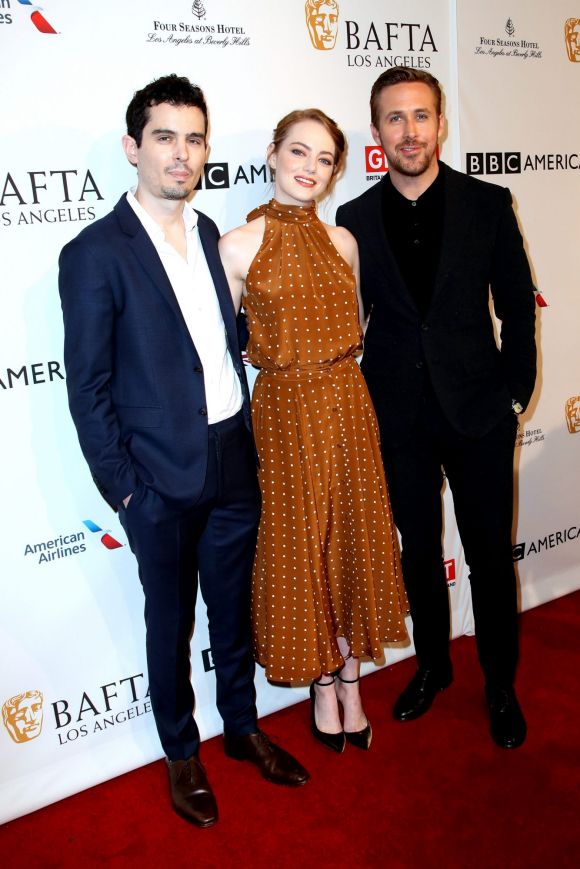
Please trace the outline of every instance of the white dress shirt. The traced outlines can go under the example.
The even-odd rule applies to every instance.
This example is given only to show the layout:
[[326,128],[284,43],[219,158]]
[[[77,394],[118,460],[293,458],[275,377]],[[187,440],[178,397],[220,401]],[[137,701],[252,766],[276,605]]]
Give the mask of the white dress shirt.
[[241,385],[226,343],[225,327],[213,281],[209,270],[197,228],[198,216],[189,203],[185,202],[183,216],[187,248],[187,259],[183,258],[171,244],[166,241],[163,229],[148,213],[136,199],[132,188],[127,194],[127,199],[149,236],[163,264],[203,367],[208,423],[212,424],[231,417],[239,411],[243,402]]

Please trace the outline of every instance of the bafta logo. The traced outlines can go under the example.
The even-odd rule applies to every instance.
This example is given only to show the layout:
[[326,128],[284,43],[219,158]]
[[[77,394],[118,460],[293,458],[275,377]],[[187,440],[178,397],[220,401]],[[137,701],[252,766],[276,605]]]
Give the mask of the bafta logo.
[[569,18],[564,25],[564,30],[565,40],[568,58],[571,62],[580,62],[580,18]]
[[337,0],[306,0],[305,9],[306,21],[311,42],[314,48],[320,50],[332,50],[335,46],[338,28],[339,8]]
[[43,717],[43,694],[38,690],[30,690],[6,700],[2,707],[3,724],[15,743],[26,743],[38,737],[42,729]]
[[575,396],[567,399],[565,406],[565,414],[569,433],[580,433],[580,396]]

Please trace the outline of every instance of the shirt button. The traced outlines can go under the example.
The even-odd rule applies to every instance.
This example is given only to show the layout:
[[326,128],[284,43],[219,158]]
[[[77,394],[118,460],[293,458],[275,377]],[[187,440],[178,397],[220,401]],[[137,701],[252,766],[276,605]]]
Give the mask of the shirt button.
[[207,416],[207,409],[204,407],[203,407],[199,409],[199,414],[203,416]]
[[420,243],[419,239],[414,239],[413,242],[416,246],[417,245]]
[[422,323],[421,326],[421,330],[425,332],[429,331],[430,326],[426,323]]
[[415,207],[417,203],[415,202],[417,201],[412,201],[411,204],[412,207]]

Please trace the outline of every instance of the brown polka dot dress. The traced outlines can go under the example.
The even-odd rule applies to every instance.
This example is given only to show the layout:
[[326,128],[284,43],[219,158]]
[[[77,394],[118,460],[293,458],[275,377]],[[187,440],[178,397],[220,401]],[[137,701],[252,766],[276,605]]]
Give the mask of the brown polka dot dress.
[[398,546],[380,454],[377,423],[366,385],[355,358],[362,346],[354,274],[332,243],[312,204],[305,207],[282,205],[273,200],[250,214],[248,220],[264,213],[266,225],[263,241],[247,275],[245,304],[250,336],[247,352],[252,363],[261,369],[253,391],[252,410],[260,467],[259,474],[263,503],[253,575],[253,626],[256,657],[271,681],[305,683],[344,664],[335,638],[345,636],[355,656],[382,657],[382,642],[400,642],[408,639],[403,616],[409,610],[403,586]]

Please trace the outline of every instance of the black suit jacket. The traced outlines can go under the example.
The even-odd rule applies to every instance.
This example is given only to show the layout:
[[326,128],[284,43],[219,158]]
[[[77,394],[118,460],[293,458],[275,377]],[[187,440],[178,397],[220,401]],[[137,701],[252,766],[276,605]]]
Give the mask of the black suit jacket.
[[[171,285],[153,243],[124,195],[109,215],[87,227],[61,251],[59,284],[65,327],[65,362],[70,408],[84,454],[100,492],[113,508],[142,483],[152,488],[169,502],[182,507],[193,505],[201,494],[206,472],[208,441],[208,428],[203,369]],[[239,348],[234,307],[217,248],[219,232],[210,218],[199,212],[198,230],[224,320],[227,343],[243,389],[246,424],[251,428],[248,389]]]
[[[470,437],[482,436],[510,411],[513,398],[525,407],[533,390],[536,372],[534,285],[508,190],[459,173],[440,162],[440,170],[445,173],[445,209],[441,254],[430,308],[423,321],[403,281],[383,228],[382,187],[386,178],[355,199],[338,208],[337,223],[349,229],[358,241],[361,263],[361,290],[366,311],[371,311],[362,365],[377,410],[383,442],[398,443],[405,439],[420,413],[425,387],[425,368],[443,411],[456,430]],[[489,305],[490,289],[496,316],[501,320],[501,348],[496,341]]]

